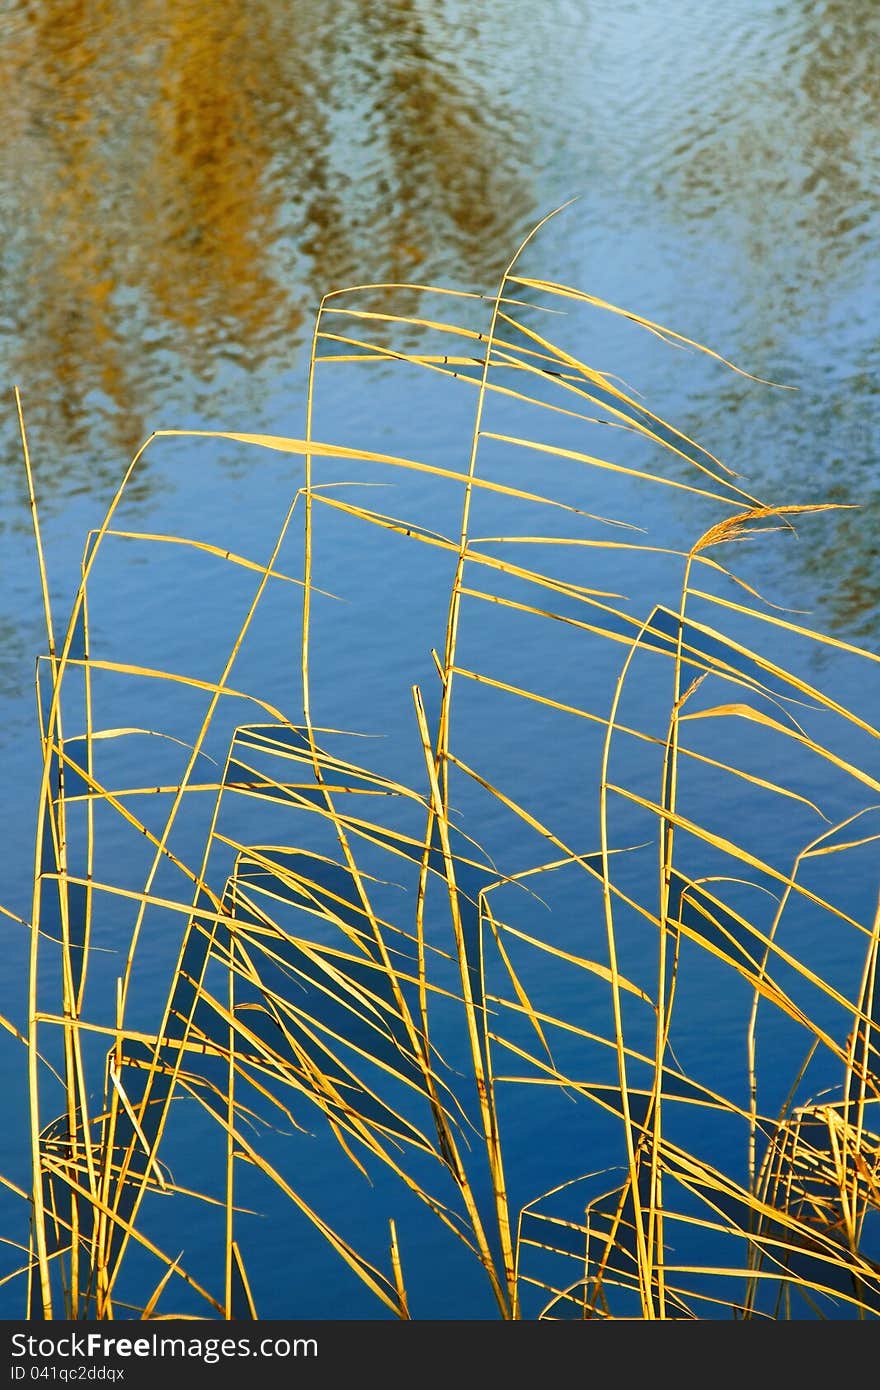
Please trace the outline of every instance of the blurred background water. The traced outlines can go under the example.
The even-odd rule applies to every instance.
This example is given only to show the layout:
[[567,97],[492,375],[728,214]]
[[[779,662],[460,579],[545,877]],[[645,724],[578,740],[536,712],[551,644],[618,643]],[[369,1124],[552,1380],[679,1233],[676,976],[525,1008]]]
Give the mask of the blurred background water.
[[[155,428],[198,428],[302,434],[310,329],[322,293],[350,283],[416,281],[490,293],[517,244],[538,217],[576,197],[529,248],[527,269],[633,309],[715,349],[757,375],[798,388],[777,392],[599,324],[586,359],[624,373],[656,409],[738,469],[748,490],[770,500],[858,504],[803,524],[801,539],[764,555],[756,572],[774,599],[805,611],[806,621],[877,652],[880,633],[877,332],[878,114],[880,107],[880,12],[874,0],[737,0],[722,7],[677,0],[552,0],[531,4],[255,0],[246,6],[159,0],[7,0],[0,13],[0,259],[3,281],[0,321],[0,711],[2,902],[27,918],[38,756],[32,671],[45,642],[12,387],[21,388],[54,595],[61,612],[75,582],[86,532],[98,523],[131,454]],[[258,555],[302,476],[296,466],[224,446],[151,449],[125,504],[131,528],[236,538],[241,550]],[[133,550],[117,570],[101,631],[134,626],[147,649],[180,590],[173,563],[159,571]],[[327,399],[323,437],[380,440],[401,399],[390,367],[367,389],[351,382]],[[358,663],[358,616],[329,645],[319,679],[325,723],[352,718],[347,663]],[[343,532],[327,561],[327,579],[375,590],[381,618],[382,575],[366,551],[353,559]],[[5,924],[3,1012],[21,1021],[24,931]],[[419,426],[442,457],[455,453],[462,416],[426,404]],[[408,667],[360,670],[364,711],[387,705]],[[304,1315],[334,1305],[333,1271],[325,1268],[291,1298]],[[15,1133],[3,1133],[2,1170],[26,1181],[26,1156]],[[424,612],[416,601],[397,619],[400,654],[417,640]],[[513,735],[487,728],[500,765],[515,755]],[[225,609],[203,606],[200,636],[221,632]],[[15,1057],[4,1071],[11,1104],[24,1093]],[[264,1294],[263,1316],[288,1316],[288,1297]],[[848,696],[848,674],[823,668]]]

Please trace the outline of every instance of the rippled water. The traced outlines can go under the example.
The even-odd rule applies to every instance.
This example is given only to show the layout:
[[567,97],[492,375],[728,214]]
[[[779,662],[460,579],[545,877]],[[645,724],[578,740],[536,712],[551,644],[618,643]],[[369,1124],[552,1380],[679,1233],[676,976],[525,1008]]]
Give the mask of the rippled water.
[[[489,290],[521,234],[538,217],[574,195],[581,200],[542,241],[535,258],[543,270],[676,326],[764,375],[798,385],[798,402],[758,399],[733,384],[719,397],[681,402],[753,482],[854,500],[876,513],[878,497],[871,451],[876,425],[878,12],[871,0],[774,4],[751,0],[718,10],[673,3],[471,5],[258,3],[240,8],[146,0],[135,8],[103,0],[94,6],[20,2],[5,11],[0,75],[3,133],[0,357],[8,402],[0,420],[3,514],[7,532],[22,526],[20,450],[10,387],[21,386],[44,506],[60,517],[77,497],[103,498],[136,446],[155,426],[182,423],[289,428],[300,418],[304,347],[320,293],[345,282],[415,279]],[[850,631],[869,631],[878,604],[871,523],[856,528],[841,520],[829,530],[823,580],[809,596]],[[28,550],[16,541],[6,563],[3,681],[15,684],[27,590],[18,581]],[[150,473],[142,489],[162,489],[163,479]]]
[[[589,348],[646,394],[650,402],[744,474],[751,491],[785,501],[839,500],[859,505],[805,528],[806,541],[769,562],[780,596],[844,638],[879,648],[877,286],[880,10],[874,0],[743,0],[721,7],[676,0],[549,0],[545,3],[278,3],[256,0],[246,6],[143,0],[135,7],[115,0],[9,0],[0,17],[0,258],[0,359],[6,406],[0,413],[0,679],[4,865],[1,899],[26,916],[36,749],[32,687],[33,655],[42,648],[38,590],[12,386],[21,388],[54,590],[62,601],[73,583],[86,531],[96,524],[129,456],[153,429],[175,425],[301,433],[309,333],[321,293],[347,283],[414,280],[490,292],[521,237],[542,214],[575,197],[529,249],[529,267],[664,322],[794,393],[693,369],[681,356],[598,336]],[[152,455],[128,503],[131,525],[184,530],[182,517],[219,534],[233,514],[245,545],[263,535],[287,475],[261,472],[261,488],[232,450],[202,467],[174,453]],[[373,397],[341,396],[329,416],[334,437],[358,438],[376,410]],[[124,585],[129,602],[143,602],[144,642],[149,643],[150,600],[174,582],[131,569]],[[442,449],[444,417],[427,421]]]

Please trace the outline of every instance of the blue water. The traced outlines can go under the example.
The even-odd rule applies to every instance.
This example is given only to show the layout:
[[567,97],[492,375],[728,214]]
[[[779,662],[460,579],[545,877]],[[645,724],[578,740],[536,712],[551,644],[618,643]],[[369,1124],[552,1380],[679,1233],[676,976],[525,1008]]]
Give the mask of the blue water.
[[[28,920],[39,753],[32,671],[45,642],[12,388],[21,387],[56,615],[62,627],[89,529],[98,526],[130,455],[154,428],[195,428],[303,435],[309,335],[320,294],[341,284],[409,280],[491,293],[521,238],[544,213],[575,197],[527,249],[524,267],[655,319],[792,391],[763,386],[597,312],[530,318],[596,367],[620,374],[655,409],[741,472],[740,486],[768,501],[856,503],[734,552],[736,571],[805,624],[877,653],[880,621],[877,551],[876,201],[877,7],[865,0],[696,7],[683,3],[451,5],[248,5],[231,23],[226,7],[146,2],[135,17],[110,0],[79,17],[49,1],[8,7],[3,23],[2,362],[8,404],[0,419],[2,798],[0,902]],[[442,649],[451,557],[326,510],[316,520],[316,600],[311,704],[317,724],[381,738],[341,740],[347,755],[404,781],[420,775],[411,685],[437,703],[431,646]],[[255,586],[251,573],[175,547],[109,538],[91,592],[92,652],[213,679]],[[151,445],[114,524],[121,530],[187,535],[262,562],[304,477],[302,458],[218,442],[162,439]],[[288,1132],[260,1140],[301,1192],[385,1269],[389,1214],[396,1214],[414,1316],[491,1317],[495,1308],[471,1257],[379,1172],[361,1180],[329,1136],[292,1140]],[[597,726],[461,680],[455,730],[458,756],[517,797],[579,853],[598,849]],[[812,837],[875,801],[870,790],[749,727],[692,723],[692,746],[815,799],[823,815],[754,788],[735,802],[706,767],[689,767],[682,792],[697,817],[786,867]],[[469,387],[380,365],[327,368],[318,381],[316,436],[464,469],[475,400]],[[304,1221],[241,1164],[241,1241],[261,1317],[377,1317],[383,1310]],[[464,604],[460,665],[605,716],[623,649],[471,599]],[[606,516],[636,517],[656,545],[687,548],[717,514],[696,498],[485,444],[484,473]],[[620,1163],[619,1131],[591,1107],[537,1086],[505,1115],[514,1207],[562,1181]],[[683,1070],[744,1103],[747,1083],[741,1030],[752,998],[707,956],[684,947],[675,1049]],[[281,583],[270,590],[236,666],[233,682],[300,719],[299,590]],[[625,609],[642,620],[657,601],[675,605],[681,560],[521,545],[509,558],[626,595]],[[606,959],[601,894],[566,868],[540,879],[545,906],[507,887],[496,899],[521,930],[591,959]],[[344,497],[457,538],[460,494],[436,478],[321,463],[322,480],[347,480]],[[877,666],[730,618],[734,628],[871,721],[879,708]],[[108,675],[101,681],[102,723],[195,734],[203,698]],[[561,857],[478,788],[457,780],[462,825],[506,872]],[[783,943],[850,996],[864,944],[801,901],[781,928]],[[520,944],[517,957],[546,1009],[606,1031],[607,988]],[[151,1197],[150,1231],[216,1288],[216,1226],[195,1201]],[[875,845],[814,860],[808,882],[860,922],[869,924],[879,885]],[[140,950],[130,1025],[153,1028],[177,952],[180,921],[156,910]],[[222,1152],[193,1104],[173,1129],[167,1161],[184,1186],[221,1182]],[[767,1009],[760,1019],[768,1114],[782,1105],[807,1043],[799,1026]],[[105,750],[118,786],[173,783],[181,749],[145,735]],[[119,942],[132,914],[121,905],[99,916],[88,990],[96,1018],[111,1024]],[[625,693],[620,719],[662,733],[669,671],[645,653]],[[559,534],[563,516],[478,496],[474,535]],[[142,839],[108,815],[96,870],[133,884],[149,863]],[[640,467],[650,460],[639,442],[559,418],[554,439]],[[27,932],[5,921],[2,1012],[20,1026],[24,1018]],[[651,987],[656,951],[654,930],[620,910],[621,971]],[[659,757],[618,737],[611,777],[649,798],[659,789]],[[615,1084],[611,1059],[564,1036],[557,1061],[576,1075]],[[703,1132],[691,1106],[673,1122],[723,1166],[743,1133]],[[29,1185],[25,1123],[3,1127],[0,1173]],[[10,1037],[0,1052],[9,1114],[24,1115],[23,1053]],[[843,1013],[782,971],[797,1004],[842,1038]],[[650,839],[651,818],[618,800],[611,811],[616,845]],[[849,727],[835,733],[841,754],[878,777],[877,743]],[[656,873],[655,848],[621,859],[619,883],[637,896]],[[278,822],[236,802],[226,832],[271,839]],[[197,865],[205,813],[188,804],[173,843]],[[255,711],[230,701],[205,750],[222,762],[231,730]],[[302,570],[300,507],[277,565],[295,578]],[[493,405],[493,426],[512,434],[536,428],[523,411]],[[633,997],[628,1036],[650,1047],[653,1015]],[[26,1242],[21,1203],[4,1197],[5,1229]],[[773,902],[744,886],[741,904],[767,923]],[[0,1311],[20,1314],[22,1282],[0,1285]],[[156,891],[185,892],[174,871],[162,869]],[[650,465],[680,480],[686,467],[669,456]],[[151,1277],[133,1256],[131,1298]],[[813,1092],[838,1080],[831,1068],[810,1077]],[[691,617],[717,624],[719,615],[695,601]],[[387,888],[389,912],[408,900]],[[703,586],[735,598],[720,578]],[[610,534],[583,522],[583,538]]]

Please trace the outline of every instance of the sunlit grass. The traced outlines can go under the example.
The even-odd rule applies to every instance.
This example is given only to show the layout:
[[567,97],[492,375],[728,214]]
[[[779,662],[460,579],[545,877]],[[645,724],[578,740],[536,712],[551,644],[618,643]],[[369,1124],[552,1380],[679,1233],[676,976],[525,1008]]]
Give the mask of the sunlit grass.
[[[728,568],[729,552],[825,508],[751,497],[728,466],[555,339],[559,308],[614,314],[677,348],[708,353],[685,337],[575,289],[520,273],[521,246],[491,298],[430,286],[363,286],[326,295],[314,324],[305,437],[157,430],[136,454],[84,552],[81,581],[62,632],[52,614],[24,419],[21,428],[47,622],[37,691],[43,759],[36,841],[27,1028],[16,1036],[28,1066],[33,1174],[29,1248],[22,1243],[22,1306],[32,1318],[164,1316],[195,1295],[206,1317],[259,1317],[251,1288],[261,1249],[243,1232],[238,1181],[246,1168],[313,1226],[376,1299],[377,1315],[411,1316],[406,1252],[419,1242],[381,1185],[387,1259],[338,1224],[331,1192],[319,1211],[299,1180],[301,1130],[322,1128],[351,1163],[351,1180],[379,1171],[481,1269],[499,1318],[872,1317],[880,1311],[875,1235],[880,1161],[875,986],[880,914],[862,853],[876,870],[877,730],[868,714],[844,706],[786,655],[796,642],[863,665],[867,692],[879,658],[801,624]],[[446,628],[432,654],[432,688],[413,683],[405,740],[422,752],[416,775],[400,781],[324,725],[313,691],[321,518],[331,515],[447,558]],[[254,586],[230,643],[201,675],[139,661],[112,659],[93,638],[89,604],[111,541],[227,567],[251,576]],[[145,454],[170,439],[206,439],[299,456],[305,484],[280,502],[277,535],[263,561],[184,535],[141,534],[115,520]],[[419,458],[337,444],[316,435],[316,384],[375,369],[433,372],[469,394],[473,423],[452,465]],[[572,784],[535,792],[558,768],[535,733],[522,752],[535,769],[502,782],[474,762],[466,699],[472,692],[558,726],[557,749],[580,727],[595,733],[593,766],[575,771],[596,837],[587,849],[555,812]],[[554,1092],[615,1162],[594,1169],[589,1152],[550,1191],[519,1195],[522,1131],[509,1120]],[[236,680],[236,663],[275,585],[302,593],[296,715]],[[743,1095],[725,1095],[676,1049],[682,998],[709,988],[741,1002]],[[474,631],[508,618],[577,645],[584,668],[613,674],[580,706],[551,663],[540,691],[518,684]],[[189,1269],[188,1252],[157,1245],[149,1200],[201,1202],[225,1258],[211,1287]],[[366,465],[391,478],[426,477],[458,501],[457,529],[446,535],[427,514],[398,515],[343,484]],[[108,678],[200,698],[202,710],[191,731],[105,721]],[[136,966],[153,920],[177,942],[153,1027],[144,1028]],[[644,531],[650,489],[676,493],[695,518],[689,547],[658,544]],[[182,1168],[179,1105],[218,1137],[223,1179],[204,1185],[199,1151]],[[678,593],[638,614],[615,582],[641,593],[640,567],[662,558],[678,566]],[[462,809],[485,798],[521,862],[503,863]],[[530,518],[521,533],[478,536],[473,509],[485,498]],[[134,831],[145,857],[135,882],[103,850],[118,826]],[[789,807],[816,823],[792,863],[772,840]],[[852,859],[861,889],[854,907],[814,869]],[[194,798],[204,807],[204,838],[195,856],[178,848],[178,827]],[[650,464],[593,452],[593,430],[638,442]],[[607,517],[589,503],[596,477],[610,476],[630,509]],[[578,503],[544,486],[548,461],[579,469]],[[836,819],[822,811],[823,777],[846,789],[847,813]],[[425,309],[405,318],[375,306],[405,287]],[[827,972],[812,946],[832,932],[843,968]],[[526,910],[577,879],[549,919]],[[236,725],[219,764],[215,737],[232,708]],[[388,881],[408,888],[403,913],[389,910]],[[570,1157],[563,1134],[528,1137]],[[544,971],[565,982],[558,1002],[545,996]],[[396,324],[424,350],[393,349]],[[283,568],[300,537],[301,571]],[[577,579],[553,559],[576,555]],[[110,939],[122,965],[105,963]]]

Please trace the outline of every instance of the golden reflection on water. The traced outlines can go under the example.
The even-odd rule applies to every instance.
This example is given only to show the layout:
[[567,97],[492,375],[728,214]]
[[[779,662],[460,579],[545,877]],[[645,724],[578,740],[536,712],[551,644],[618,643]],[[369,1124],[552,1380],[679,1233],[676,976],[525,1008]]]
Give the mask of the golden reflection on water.
[[[672,42],[662,13],[646,0],[485,4],[480,1],[250,0],[246,5],[194,0],[11,0],[3,17],[0,50],[0,225],[4,281],[0,342],[4,379],[21,386],[46,494],[112,481],[151,428],[198,417],[237,427],[250,399],[263,399],[299,363],[321,293],[350,282],[419,280],[488,289],[526,225],[577,191],[592,260],[615,257],[622,222],[675,229],[682,278],[704,258],[731,257],[738,323],[717,322],[717,335],[771,360],[809,345],[811,316],[833,320],[822,348],[837,372],[821,385],[823,365],[811,360],[807,370],[823,393],[777,440],[781,456],[810,459],[842,391],[858,423],[832,445],[844,459],[833,485],[875,495],[877,486],[851,448],[876,422],[877,395],[869,365],[872,307],[862,299],[849,314],[846,296],[869,286],[877,213],[875,152],[880,104],[880,9],[875,0],[810,0],[735,6],[717,27],[671,3]],[[19,475],[20,453],[10,411],[2,423],[8,477]],[[878,592],[866,581],[844,604],[875,611]],[[665,294],[669,266],[648,273]],[[697,39],[681,47],[692,23]]]
[[472,84],[467,92],[452,60],[456,35],[410,0],[381,4],[251,1],[246,5],[148,0],[132,6],[120,0],[23,0],[15,8],[0,64],[0,115],[6,135],[6,208],[15,210],[9,304],[16,326],[10,353],[33,420],[51,408],[67,449],[81,447],[98,415],[116,429],[118,447],[127,452],[144,437],[144,414],[169,371],[207,382],[226,363],[253,372],[268,359],[292,362],[321,293],[335,285],[370,278],[412,279],[415,267],[437,274],[454,262],[458,281],[492,279],[530,200],[519,179],[506,111]]

